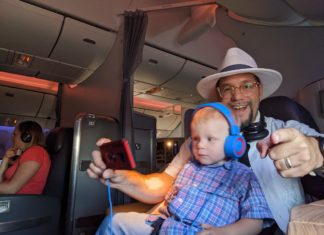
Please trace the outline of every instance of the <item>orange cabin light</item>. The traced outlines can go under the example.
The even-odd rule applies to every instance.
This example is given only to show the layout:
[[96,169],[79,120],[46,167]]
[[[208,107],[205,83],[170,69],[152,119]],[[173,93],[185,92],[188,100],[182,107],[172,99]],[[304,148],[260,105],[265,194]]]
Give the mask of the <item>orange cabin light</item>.
[[39,91],[53,94],[57,94],[58,90],[58,87],[59,83],[51,81],[26,76],[3,72],[0,72],[0,84],[7,85],[20,88],[35,90]]

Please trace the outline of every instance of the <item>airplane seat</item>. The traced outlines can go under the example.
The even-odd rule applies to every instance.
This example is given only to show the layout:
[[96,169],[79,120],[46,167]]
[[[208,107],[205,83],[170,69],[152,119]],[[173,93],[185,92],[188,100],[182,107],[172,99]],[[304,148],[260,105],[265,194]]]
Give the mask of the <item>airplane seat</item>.
[[[81,113],[76,116],[74,125],[71,167],[69,182],[68,202],[66,208],[66,217],[64,234],[68,235],[91,234],[95,234],[96,231],[105,214],[106,207],[109,206],[107,188],[100,182],[89,177],[86,171],[88,168],[92,160],[92,151],[96,149],[99,150],[99,149],[96,143],[99,138],[108,137],[112,140],[117,140],[121,139],[121,129],[120,124],[117,119],[111,116],[101,115],[90,113]],[[123,202],[124,196],[116,189],[111,188],[111,192],[110,193],[113,205],[119,204]]]
[[50,131],[46,139],[46,146],[51,159],[51,166],[47,181],[42,195],[0,195],[0,233],[4,233],[10,235],[18,235],[22,234],[27,235],[37,235],[50,234],[55,235],[62,234],[64,222],[64,218],[67,201],[67,193],[69,181],[69,174],[72,151],[73,132],[73,128],[64,128],[58,127]]
[[[73,136],[73,128],[56,127],[49,132],[46,139],[46,147],[51,159],[51,167],[45,187],[43,193],[44,195],[55,196],[63,200],[63,196],[67,194],[67,186],[71,161],[72,152]],[[66,187],[62,186],[66,185]]]
[[[284,96],[268,97],[260,102],[260,112],[264,115],[283,120],[283,121],[294,120],[301,122],[320,132],[319,128],[309,111],[304,107],[300,104],[293,100]],[[318,176],[306,175],[301,179],[305,193],[306,193],[308,201],[313,201],[319,199],[324,199],[324,191],[323,187],[317,187],[324,184],[324,179]]]
[[51,166],[47,181],[43,193],[45,195],[58,198],[60,202],[60,227],[61,231],[64,231],[65,218],[67,205],[69,179],[70,173],[72,153],[73,139],[73,128],[57,127],[51,130],[50,130],[46,138],[46,147],[51,159]]
[[192,109],[187,109],[184,114],[184,125],[183,123],[184,131],[184,136],[186,140],[191,135],[190,126],[192,118],[192,116],[194,109],[190,108]]
[[20,195],[16,194],[12,195],[0,195],[0,234],[2,233],[10,235],[41,235],[45,234],[50,235],[55,235],[62,234],[62,224],[60,224],[64,218],[59,216],[63,215],[67,196],[67,186],[69,182],[68,178],[70,166],[69,168],[72,150],[72,146],[73,132],[72,128],[55,128],[50,131],[46,139],[46,143],[49,154],[51,158],[51,168],[49,174],[47,183],[44,189],[43,195]]
[[260,106],[260,111],[263,115],[283,120],[283,121],[294,120],[298,121],[302,123],[306,124],[317,131],[320,131],[319,128],[311,115],[309,111],[300,104],[293,100],[287,97],[283,96],[277,96],[275,97],[269,97],[261,101]]

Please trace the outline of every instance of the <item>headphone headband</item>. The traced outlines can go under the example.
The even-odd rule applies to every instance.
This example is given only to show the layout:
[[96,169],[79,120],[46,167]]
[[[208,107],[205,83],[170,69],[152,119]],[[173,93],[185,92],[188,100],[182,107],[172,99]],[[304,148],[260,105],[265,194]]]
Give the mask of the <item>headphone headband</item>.
[[226,106],[221,103],[214,102],[211,102],[203,104],[197,106],[194,111],[193,114],[193,115],[199,110],[205,107],[209,107],[213,108],[217,110],[224,116],[227,121],[229,125],[229,129],[230,135],[237,135],[240,133],[240,129],[233,119],[230,111]]

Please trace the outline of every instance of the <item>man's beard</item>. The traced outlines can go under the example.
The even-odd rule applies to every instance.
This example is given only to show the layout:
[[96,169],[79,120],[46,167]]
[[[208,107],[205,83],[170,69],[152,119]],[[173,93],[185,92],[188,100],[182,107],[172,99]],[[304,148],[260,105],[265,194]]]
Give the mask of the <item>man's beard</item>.
[[245,121],[241,123],[241,129],[243,129],[249,126],[250,123],[253,122],[253,113],[252,108],[248,118],[247,117],[247,121],[246,119]]

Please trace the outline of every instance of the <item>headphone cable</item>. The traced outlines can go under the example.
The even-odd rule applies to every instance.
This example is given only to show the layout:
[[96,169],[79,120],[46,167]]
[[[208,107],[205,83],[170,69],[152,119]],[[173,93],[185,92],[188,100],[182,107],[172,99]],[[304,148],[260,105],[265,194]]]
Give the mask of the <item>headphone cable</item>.
[[107,234],[105,232],[108,228],[108,224],[109,226],[109,234],[112,235],[112,218],[113,212],[112,207],[111,190],[110,184],[109,180],[105,181],[107,182],[108,200],[109,204],[109,213],[108,217],[104,218],[104,219],[97,232],[96,231],[96,235],[103,235]]
[[113,213],[112,206],[111,191],[110,183],[108,179],[107,188],[108,193],[109,209],[109,219],[110,235],[114,234],[112,232],[112,217]]

